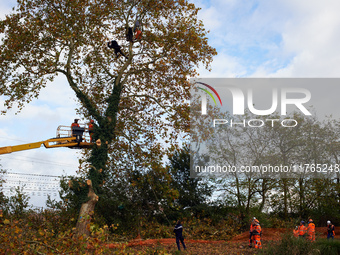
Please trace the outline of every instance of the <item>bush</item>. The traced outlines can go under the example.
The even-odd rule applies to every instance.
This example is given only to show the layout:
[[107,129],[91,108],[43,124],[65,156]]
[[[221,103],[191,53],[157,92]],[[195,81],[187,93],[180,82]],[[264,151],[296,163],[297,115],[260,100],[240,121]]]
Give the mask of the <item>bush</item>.
[[27,208],[29,207],[29,201],[30,197],[26,194],[24,192],[24,187],[19,187],[19,186],[14,189],[15,194],[9,198],[7,202],[9,202],[3,207],[5,207],[5,211],[9,212],[13,215],[21,217],[27,212]]
[[192,218],[190,219],[183,219],[182,223],[184,228],[183,234],[185,235],[187,239],[192,239],[215,240],[229,240],[238,233],[242,225],[235,225],[235,222],[230,218],[226,219],[214,224],[211,219],[207,218],[201,220],[196,218]]
[[294,237],[292,234],[285,234],[280,242],[277,244],[272,243],[267,246],[270,248],[262,250],[261,252],[262,254],[285,255],[302,255],[309,254],[313,250],[312,243],[304,239]]
[[335,255],[340,254],[340,241],[336,240],[319,239],[315,244],[316,248],[315,249],[314,248],[315,252],[321,252],[319,254]]
[[320,239],[313,243],[312,243],[305,239],[297,238],[290,234],[285,234],[282,239],[279,243],[272,243],[268,245],[269,248],[262,250],[260,254],[269,254],[282,255],[306,255],[304,254],[313,255],[321,255],[319,254],[335,255],[340,254],[340,241],[334,240]]
[[146,221],[141,223],[141,235],[143,239],[150,239],[169,238],[174,238],[174,233],[173,231],[174,227],[170,226],[162,225],[159,223],[155,221],[156,222],[149,221],[151,222],[146,222]]

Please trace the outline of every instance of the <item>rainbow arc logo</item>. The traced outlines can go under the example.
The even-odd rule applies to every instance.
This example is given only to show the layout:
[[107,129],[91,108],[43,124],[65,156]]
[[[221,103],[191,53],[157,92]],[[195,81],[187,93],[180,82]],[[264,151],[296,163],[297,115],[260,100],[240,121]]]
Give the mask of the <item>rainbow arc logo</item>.
[[[195,84],[203,85],[204,86],[212,91],[217,97],[222,107],[222,102],[220,97],[216,90],[211,86],[205,83],[199,82],[195,82]],[[206,115],[207,101],[206,94],[203,94],[202,97],[202,115]],[[215,99],[213,94],[208,90],[204,88],[200,87],[196,87],[199,89],[200,89],[205,92],[211,97],[215,104],[216,107],[217,105],[216,99]]]

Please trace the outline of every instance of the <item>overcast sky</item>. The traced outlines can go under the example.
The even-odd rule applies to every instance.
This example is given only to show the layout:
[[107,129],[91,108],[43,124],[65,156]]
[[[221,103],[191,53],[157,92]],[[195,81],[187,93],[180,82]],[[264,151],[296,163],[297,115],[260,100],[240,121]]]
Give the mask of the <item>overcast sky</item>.
[[[323,1],[315,0],[217,0],[205,1],[199,0],[193,2],[202,9],[199,13],[199,18],[202,19],[209,34],[209,43],[217,49],[218,54],[213,60],[211,73],[201,68],[199,77],[339,77],[340,59],[339,43],[340,39],[340,0],[327,0]],[[23,111],[15,116],[15,111],[11,111],[5,116],[0,116],[0,147],[28,142],[34,142],[44,140],[55,136],[57,125],[70,125],[73,119],[77,117],[75,111],[76,103],[74,94],[66,84],[64,79],[60,77],[42,91],[39,98],[26,106]],[[24,151],[0,156],[0,162],[4,168],[11,172],[57,175],[65,173],[74,174],[78,165],[78,158],[76,150],[64,149],[39,149]],[[6,13],[10,13],[15,1],[0,1],[0,18],[3,18]],[[31,201],[36,205],[43,205],[44,196],[36,197]],[[4,99],[0,97],[0,109]]]

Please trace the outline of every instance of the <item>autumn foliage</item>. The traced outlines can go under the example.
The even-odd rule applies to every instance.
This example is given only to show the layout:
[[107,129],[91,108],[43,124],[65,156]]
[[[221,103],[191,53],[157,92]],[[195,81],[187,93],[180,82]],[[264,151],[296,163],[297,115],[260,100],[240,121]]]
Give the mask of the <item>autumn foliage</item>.
[[[159,145],[163,143],[168,144],[170,149],[176,148],[178,134],[188,131],[188,111],[189,87],[188,77],[197,75],[197,66],[203,63],[207,68],[216,52],[209,44],[203,24],[197,17],[198,8],[184,0],[141,1],[73,0],[20,0],[13,13],[0,22],[0,31],[2,38],[0,48],[0,95],[5,97],[5,109],[2,114],[15,105],[21,108],[39,95],[40,90],[53,81],[57,75],[62,75],[74,93],[79,103],[78,113],[95,120],[93,138],[96,143],[86,157],[88,164],[82,170],[84,180],[72,180],[72,191],[79,197],[79,201],[82,205],[77,226],[78,232],[89,234],[87,227],[91,219],[96,203],[104,193],[102,187],[110,174],[106,166],[110,159],[118,168],[126,164],[127,154],[139,153],[135,163],[137,167],[150,168],[152,160],[165,156],[167,149]],[[126,30],[136,25],[137,20],[143,35],[133,40],[126,40]],[[106,44],[112,40],[117,41],[125,58],[113,52]],[[87,185],[87,180],[91,180],[91,185]]]

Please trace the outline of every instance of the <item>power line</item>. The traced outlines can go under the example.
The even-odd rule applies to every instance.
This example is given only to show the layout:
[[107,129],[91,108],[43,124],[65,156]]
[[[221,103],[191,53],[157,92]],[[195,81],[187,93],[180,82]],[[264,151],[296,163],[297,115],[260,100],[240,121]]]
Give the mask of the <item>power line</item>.
[[4,173],[7,174],[23,175],[34,176],[49,177],[54,177],[61,178],[61,176],[47,175],[40,174],[24,173],[8,172]]
[[[8,155],[4,155],[6,156],[1,156],[3,157],[11,159],[16,160],[28,161],[38,163],[43,163],[59,165],[63,165],[73,167],[73,165],[71,164],[66,164],[54,161],[46,160],[41,159],[32,157],[18,156],[17,156],[14,158]],[[34,160],[28,160],[20,159],[20,157],[23,158],[32,159]],[[32,161],[35,160],[41,161],[42,162]]]
[[[71,164],[65,164],[52,161],[45,161],[40,159],[34,158],[31,159],[36,159],[34,160],[30,160],[29,161],[30,157],[26,157],[20,156],[19,157],[26,158],[28,159],[22,159],[18,158],[18,156],[16,158],[10,157],[6,155],[2,155],[1,158],[5,158],[13,160],[25,161],[28,162],[40,164],[44,164],[55,165],[63,167],[74,168],[75,166]],[[34,161],[37,160],[39,160],[39,161]],[[40,161],[41,161],[42,162],[38,162]]]
[[1,189],[4,194],[10,196],[15,195],[16,191],[16,187],[21,187],[21,191],[24,193],[34,197],[41,196],[45,196],[49,195],[55,197],[57,197],[61,189],[59,181],[60,181],[61,176],[42,174],[27,173],[11,172],[7,172],[2,174],[2,178],[5,179],[5,184],[4,182]]
[[[22,188],[23,192],[29,191],[44,192],[58,192],[61,190],[58,188],[59,189],[55,188],[51,189],[51,188],[49,189],[45,188],[41,189],[31,188]],[[14,186],[11,186],[7,187],[3,187],[2,190],[8,190],[12,191],[15,190],[16,187]]]
[[[55,197],[57,197],[59,193],[59,190],[54,191],[50,190],[52,191],[23,191],[23,193],[24,193],[31,196],[30,198],[36,197],[39,196],[44,196],[46,197],[48,195]],[[15,192],[10,190],[4,190],[4,195],[8,195],[10,196],[15,194]]]

